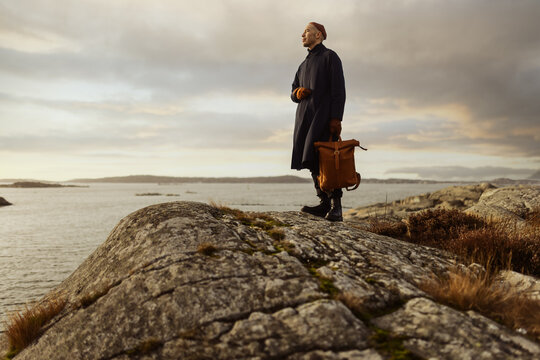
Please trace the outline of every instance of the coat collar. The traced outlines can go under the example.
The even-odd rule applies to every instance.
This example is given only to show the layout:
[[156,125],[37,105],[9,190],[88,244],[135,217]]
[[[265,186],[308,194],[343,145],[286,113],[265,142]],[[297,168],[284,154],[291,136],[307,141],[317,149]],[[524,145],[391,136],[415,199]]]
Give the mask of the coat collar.
[[310,50],[308,48],[308,56],[313,55],[311,54],[315,55],[318,54],[326,49],[326,48],[322,43],[318,43],[314,48]]

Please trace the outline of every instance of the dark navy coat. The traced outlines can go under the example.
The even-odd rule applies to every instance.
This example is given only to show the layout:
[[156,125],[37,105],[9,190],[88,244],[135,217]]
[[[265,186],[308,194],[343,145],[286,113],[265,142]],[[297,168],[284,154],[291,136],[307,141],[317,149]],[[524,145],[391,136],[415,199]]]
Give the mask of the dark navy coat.
[[299,170],[306,168],[318,173],[318,157],[313,145],[315,141],[328,141],[330,136],[329,129],[329,120],[334,118],[342,120],[345,101],[345,86],[341,60],[335,52],[327,48],[321,43],[313,48],[299,67],[292,85],[292,91],[299,87],[305,87],[312,91],[311,95],[301,101],[297,99],[295,94],[291,92],[291,99],[298,104],[297,108],[293,140],[293,146],[291,168]]

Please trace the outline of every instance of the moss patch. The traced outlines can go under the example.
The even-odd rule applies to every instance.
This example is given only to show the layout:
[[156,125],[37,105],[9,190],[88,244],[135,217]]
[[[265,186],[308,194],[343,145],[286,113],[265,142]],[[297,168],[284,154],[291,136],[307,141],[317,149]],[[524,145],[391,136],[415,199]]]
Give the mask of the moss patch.
[[98,300],[98,299],[107,294],[110,289],[111,289],[112,285],[107,285],[98,290],[93,291],[81,297],[77,303],[76,302],[75,308],[86,308]]
[[275,240],[280,241],[278,240],[283,240],[285,237],[285,233],[280,229],[276,229],[272,228],[266,231],[269,236]]
[[369,339],[371,346],[388,359],[395,360],[420,360],[423,359],[414,354],[403,346],[403,341],[408,339],[408,337],[400,336],[395,335],[387,331],[371,325],[370,327],[373,332]]
[[312,267],[307,267],[307,268],[311,275],[315,277],[319,282],[319,287],[321,291],[328,294],[332,298],[337,298],[338,296],[341,292],[334,284],[332,280],[332,279],[322,276],[315,267],[311,266]]
[[12,348],[5,354],[5,358],[6,360],[10,360],[14,358],[18,353],[18,351]]
[[328,294],[332,297],[333,297],[337,296],[340,292],[340,290],[336,287],[331,279],[325,277],[319,276],[320,289],[324,292]]
[[294,247],[295,249],[295,245],[292,243],[288,241],[284,241],[283,240],[279,241],[275,241],[273,244],[276,249],[280,252],[282,251],[286,251],[288,253],[292,256],[296,256],[295,255],[293,252]]
[[227,214],[232,216],[242,224],[258,230],[262,230],[270,237],[274,240],[273,245],[277,251],[271,251],[260,248],[249,239],[243,239],[253,250],[244,249],[240,251],[251,255],[256,252],[261,252],[268,255],[274,255],[282,251],[286,251],[290,254],[295,245],[291,243],[283,241],[285,238],[285,232],[280,228],[285,227],[289,227],[290,225],[275,219],[267,214],[258,212],[247,213],[238,209],[234,209],[213,203],[211,205],[216,209],[220,211],[222,215]]
[[247,248],[243,249],[238,250],[244,253],[249,255],[253,255],[256,251],[255,249],[250,248]]
[[399,309],[403,306],[404,302],[400,300],[382,310],[374,311],[369,311],[360,299],[352,294],[347,292],[339,294],[336,298],[347,306],[355,316],[361,320],[373,332],[369,339],[370,347],[374,348],[387,359],[400,360],[418,360],[422,359],[403,346],[403,342],[409,338],[405,336],[399,336],[378,327],[371,323],[371,319],[391,313]]
[[238,209],[233,209],[226,206],[211,203],[212,206],[222,212],[222,214],[227,214],[232,216],[238,220],[243,224],[247,226],[259,228],[265,230],[269,230],[275,227],[289,227],[290,225],[282,222],[274,218],[267,214],[258,212],[248,213],[242,211]]

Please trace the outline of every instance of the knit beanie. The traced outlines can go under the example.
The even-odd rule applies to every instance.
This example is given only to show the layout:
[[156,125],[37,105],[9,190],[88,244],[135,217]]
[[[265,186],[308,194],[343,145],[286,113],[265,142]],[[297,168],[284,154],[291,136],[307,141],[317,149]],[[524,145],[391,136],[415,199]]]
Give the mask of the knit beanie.
[[327,36],[325,29],[323,25],[315,22],[310,22],[310,24],[311,24],[317,28],[322,34],[323,35],[323,39],[326,40]]

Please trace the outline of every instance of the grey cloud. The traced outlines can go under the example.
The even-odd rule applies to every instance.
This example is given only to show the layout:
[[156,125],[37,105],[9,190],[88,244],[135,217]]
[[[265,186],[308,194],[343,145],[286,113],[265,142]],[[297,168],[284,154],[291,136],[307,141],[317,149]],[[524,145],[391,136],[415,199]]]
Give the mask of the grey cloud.
[[350,74],[359,80],[355,89],[365,97],[385,97],[405,99],[412,106],[422,107],[456,103],[466,105],[471,112],[471,120],[460,124],[461,133],[478,135],[462,141],[483,146],[504,155],[510,152],[535,156],[540,155],[538,143],[540,103],[534,99],[540,98],[540,51],[540,38],[534,35],[540,33],[540,23],[536,20],[540,14],[540,3],[531,1],[512,2],[508,1],[458,1],[443,3],[437,2],[415,3],[409,7],[399,7],[390,13],[376,12],[364,22],[358,22],[358,29],[375,36],[371,39],[366,39],[364,53],[354,53],[356,66],[350,69]]
[[[38,113],[42,108],[45,115],[35,120],[30,119],[23,136],[19,135],[12,137],[6,136],[0,140],[0,150],[21,151],[57,151],[61,149],[87,149],[103,147],[107,149],[117,147],[122,149],[151,148],[166,146],[174,148],[186,147],[240,149],[288,149],[292,140],[288,141],[284,144],[283,140],[266,141],[276,133],[292,127],[293,118],[274,112],[262,112],[252,113],[248,110],[238,109],[238,112],[222,112],[185,108],[183,102],[161,103],[142,103],[135,101],[113,101],[101,102],[58,100],[50,100],[12,95],[0,92],[0,105],[6,110],[22,105],[36,108]],[[83,124],[54,129],[37,135],[31,121],[46,122],[61,113],[76,114],[76,123]],[[152,111],[166,109],[167,106],[173,106],[170,112]],[[8,118],[0,120],[8,126]],[[291,110],[295,109],[291,102]]]
[[504,167],[493,167],[489,166],[483,167],[471,168],[459,166],[445,166],[435,167],[405,167],[392,169],[385,172],[388,174],[413,174],[421,178],[426,179],[455,180],[488,180],[498,178],[510,178],[521,179],[530,177],[537,169],[519,169]]
[[[329,35],[327,45],[339,52],[344,64],[348,95],[369,99],[380,98],[405,100],[420,113],[424,107],[463,103],[471,111],[471,120],[462,123],[450,122],[438,124],[432,130],[442,135],[427,142],[412,141],[406,136],[418,134],[422,128],[404,128],[402,133],[383,128],[369,135],[376,145],[416,149],[451,149],[503,156],[540,156],[539,138],[540,96],[540,21],[540,1],[469,0],[447,1],[346,2],[344,6],[352,9],[322,16]],[[218,2],[217,9],[200,4],[186,7],[191,13],[185,16],[182,3],[145,7],[135,1],[133,5],[81,2],[67,6],[51,6],[38,1],[28,10],[28,2],[12,2],[1,10],[9,20],[1,25],[20,32],[45,30],[63,36],[82,47],[80,51],[65,51],[48,54],[30,54],[0,48],[0,70],[28,78],[39,78],[52,81],[76,79],[93,83],[119,83],[135,89],[147,90],[155,100],[170,100],[188,96],[203,96],[215,90],[234,94],[266,90],[287,95],[294,72],[305,54],[299,42],[304,16],[302,4],[279,7],[273,2]],[[238,134],[236,129],[218,127],[227,136]],[[312,8],[323,7],[324,2],[313,2]]]
[[[289,121],[273,113],[253,115],[245,113],[223,113],[191,110],[159,114],[149,113],[139,110],[137,104],[126,102],[113,102],[101,103],[66,101],[56,101],[19,97],[0,93],[0,104],[5,107],[19,103],[77,114],[80,119],[90,119],[84,124],[84,129],[74,128],[57,129],[36,133],[32,126],[27,126],[27,133],[13,136],[0,136],[0,150],[15,152],[43,152],[47,153],[66,152],[117,151],[128,151],[159,152],[166,148],[170,150],[178,150],[187,148],[212,149],[281,150],[288,149],[290,142],[276,141],[265,141],[276,132],[286,126]],[[47,121],[46,117],[40,120]]]

